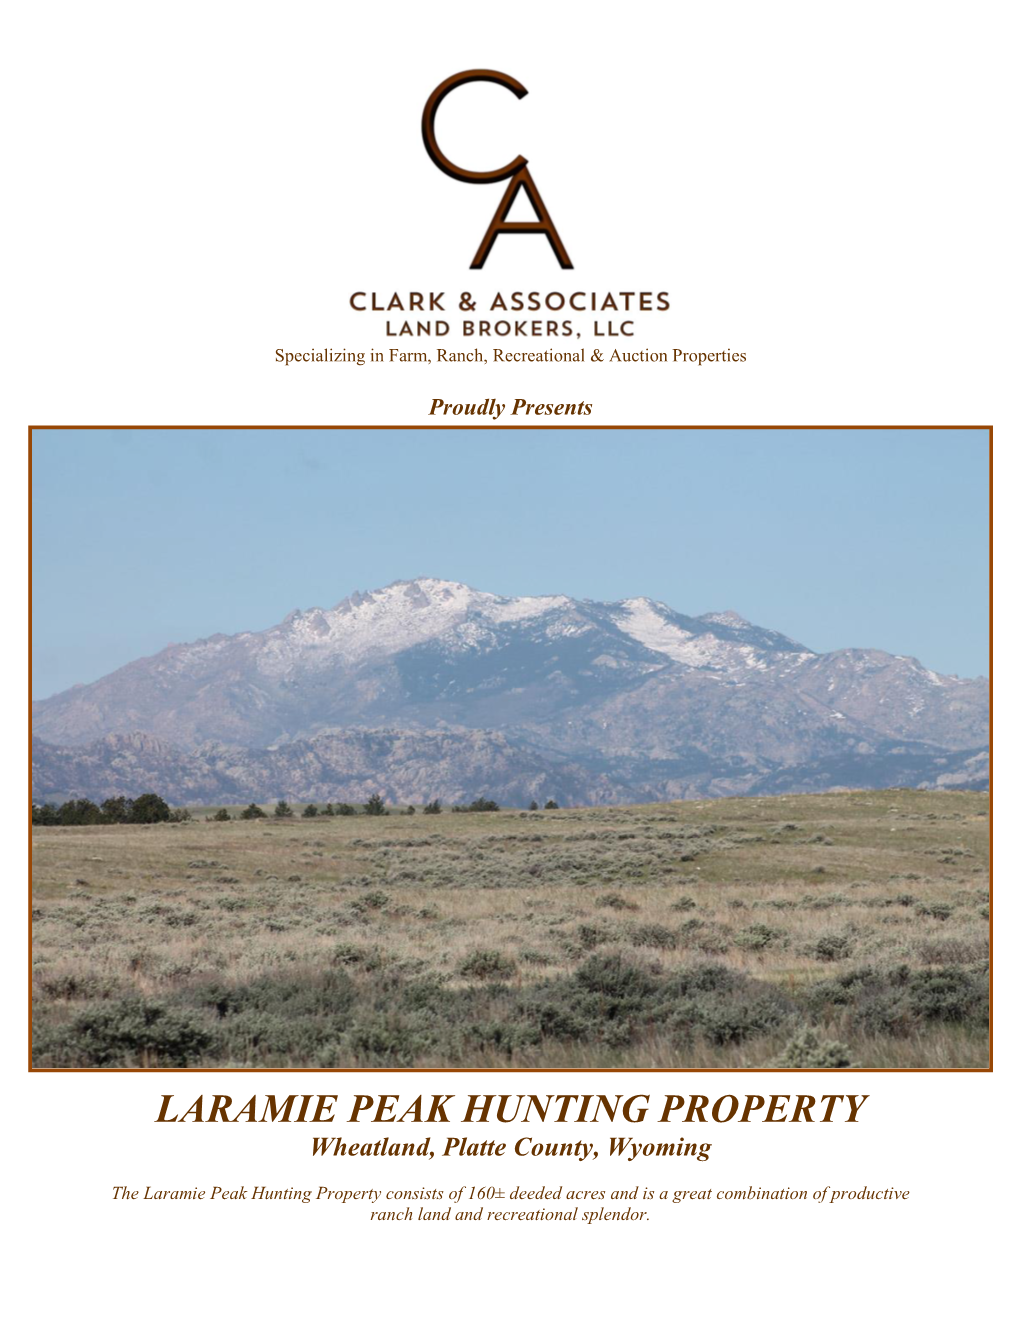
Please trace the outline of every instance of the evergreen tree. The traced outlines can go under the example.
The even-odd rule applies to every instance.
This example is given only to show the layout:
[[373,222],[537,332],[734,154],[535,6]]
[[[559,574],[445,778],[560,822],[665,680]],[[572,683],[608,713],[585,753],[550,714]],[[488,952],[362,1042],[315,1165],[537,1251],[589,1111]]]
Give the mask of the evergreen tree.
[[423,809],[423,813],[432,815],[436,814],[440,814],[442,809],[440,800],[438,798],[432,800],[425,805]]
[[219,808],[212,818],[216,822],[229,821],[231,818],[229,811],[225,808]]
[[284,799],[278,801],[274,811],[274,816],[278,818],[287,818],[293,816],[293,812],[290,806]]
[[557,801],[553,799],[549,799],[545,805],[545,810],[558,809],[559,805]]
[[350,804],[344,802],[336,804],[335,813],[338,816],[352,816],[356,814],[356,808]]
[[240,817],[247,820],[265,818],[266,814],[258,805],[253,802],[240,813]]
[[539,808],[537,801],[533,799],[530,804],[529,811],[537,811]]
[[142,795],[131,804],[130,821],[135,824],[148,824],[166,821],[170,818],[170,810],[163,798],[156,794],[148,793]]
[[383,799],[379,793],[373,793],[363,807],[366,815],[375,816],[389,815]]
[[302,816],[306,818],[310,818],[318,816],[318,808],[314,803],[310,803],[303,809]]
[[102,822],[102,814],[100,808],[89,799],[70,799],[61,805],[57,812],[57,823],[61,825],[73,826],[94,825]]
[[127,822],[131,817],[134,804],[132,800],[120,796],[106,799],[101,805],[101,809],[105,822],[114,824]]

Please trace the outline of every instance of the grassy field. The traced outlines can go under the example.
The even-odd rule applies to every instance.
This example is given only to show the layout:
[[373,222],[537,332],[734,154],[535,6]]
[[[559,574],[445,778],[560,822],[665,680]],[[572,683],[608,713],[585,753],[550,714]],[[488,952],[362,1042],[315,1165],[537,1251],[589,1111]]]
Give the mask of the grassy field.
[[34,1058],[37,1066],[588,1067],[984,1067],[988,1051],[988,802],[985,794],[893,791],[553,811],[267,820],[34,830]]

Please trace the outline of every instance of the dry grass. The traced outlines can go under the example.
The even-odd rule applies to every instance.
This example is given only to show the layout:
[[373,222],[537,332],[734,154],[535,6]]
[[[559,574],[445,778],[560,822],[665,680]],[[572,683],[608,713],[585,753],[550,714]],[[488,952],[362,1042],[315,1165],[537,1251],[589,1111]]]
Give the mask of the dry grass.
[[[36,1062],[41,1065],[521,1066],[746,1067],[775,1063],[934,1067],[984,1066],[988,1060],[982,991],[988,962],[987,795],[897,791],[521,813],[353,817],[36,829],[34,843]],[[815,1033],[798,1055],[787,1048],[807,1030]]]

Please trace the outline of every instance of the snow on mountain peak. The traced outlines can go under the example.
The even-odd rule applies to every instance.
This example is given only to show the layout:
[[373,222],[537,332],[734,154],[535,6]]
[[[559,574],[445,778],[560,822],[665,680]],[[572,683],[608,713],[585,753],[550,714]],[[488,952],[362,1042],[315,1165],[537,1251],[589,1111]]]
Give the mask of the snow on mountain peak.
[[483,625],[505,624],[533,618],[571,603],[566,596],[504,597],[474,589],[462,583],[431,577],[420,577],[413,580],[399,580],[379,589],[354,593],[329,610],[315,609],[295,612],[265,636],[265,648],[258,662],[264,673],[283,673],[300,658],[306,659],[318,652],[323,662],[338,658],[355,663],[371,655],[394,653],[466,628],[473,635]]
[[[799,663],[812,653],[800,649],[776,647],[772,639],[784,642],[777,634],[765,634],[733,611],[703,615],[690,622],[703,628],[684,629],[674,611],[663,603],[644,597],[621,601],[625,616],[617,625],[627,634],[645,646],[666,656],[671,660],[689,667],[729,671],[766,670],[777,661]],[[748,634],[748,641],[737,641],[730,634],[734,632]]]
[[[619,630],[645,647],[687,667],[731,672],[770,668],[769,647],[753,640],[758,630],[731,610],[688,621],[662,602],[645,597],[632,598],[607,606],[593,601],[577,602],[564,595],[504,597],[441,578],[421,577],[365,592],[355,592],[331,609],[296,610],[283,623],[259,636],[263,642],[257,661],[263,673],[282,675],[298,663],[358,663],[373,655],[393,654],[443,637],[455,649],[486,647],[495,628],[553,615],[548,624],[550,636],[575,635],[598,626],[587,610],[608,610]],[[747,641],[737,641],[733,633],[747,634]]]
[[722,624],[729,628],[738,630],[749,629],[753,627],[750,623],[735,611],[727,610],[728,611],[708,613],[699,616],[700,622]]
[[533,616],[569,602],[566,596],[526,597],[505,597],[476,589],[459,582],[431,577],[420,577],[412,580],[398,580],[385,587],[365,593],[356,592],[329,612],[345,614],[369,606],[376,610],[382,609],[387,613],[405,615],[413,610],[438,609],[452,615],[460,612],[477,611],[496,620],[503,621]]
[[651,650],[656,651],[681,664],[696,667],[725,667],[732,656],[732,645],[723,642],[710,633],[698,636],[682,628],[668,617],[670,612],[666,606],[645,597],[622,601],[625,616],[618,625],[625,633]]

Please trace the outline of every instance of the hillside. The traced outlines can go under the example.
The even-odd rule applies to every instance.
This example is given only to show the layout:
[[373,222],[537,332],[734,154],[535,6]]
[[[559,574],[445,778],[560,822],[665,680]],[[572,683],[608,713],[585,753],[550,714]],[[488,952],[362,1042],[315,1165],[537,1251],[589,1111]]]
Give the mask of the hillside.
[[356,796],[366,789],[397,799],[488,791],[512,803],[548,792],[581,804],[778,791],[899,784],[981,786],[988,717],[988,682],[933,673],[915,659],[864,648],[818,654],[794,640],[729,612],[687,616],[646,597],[603,603],[558,596],[507,598],[425,577],[347,598],[331,609],[296,611],[274,628],[176,645],[35,705],[36,795],[138,791],[141,782],[178,800],[217,801],[228,795]]

